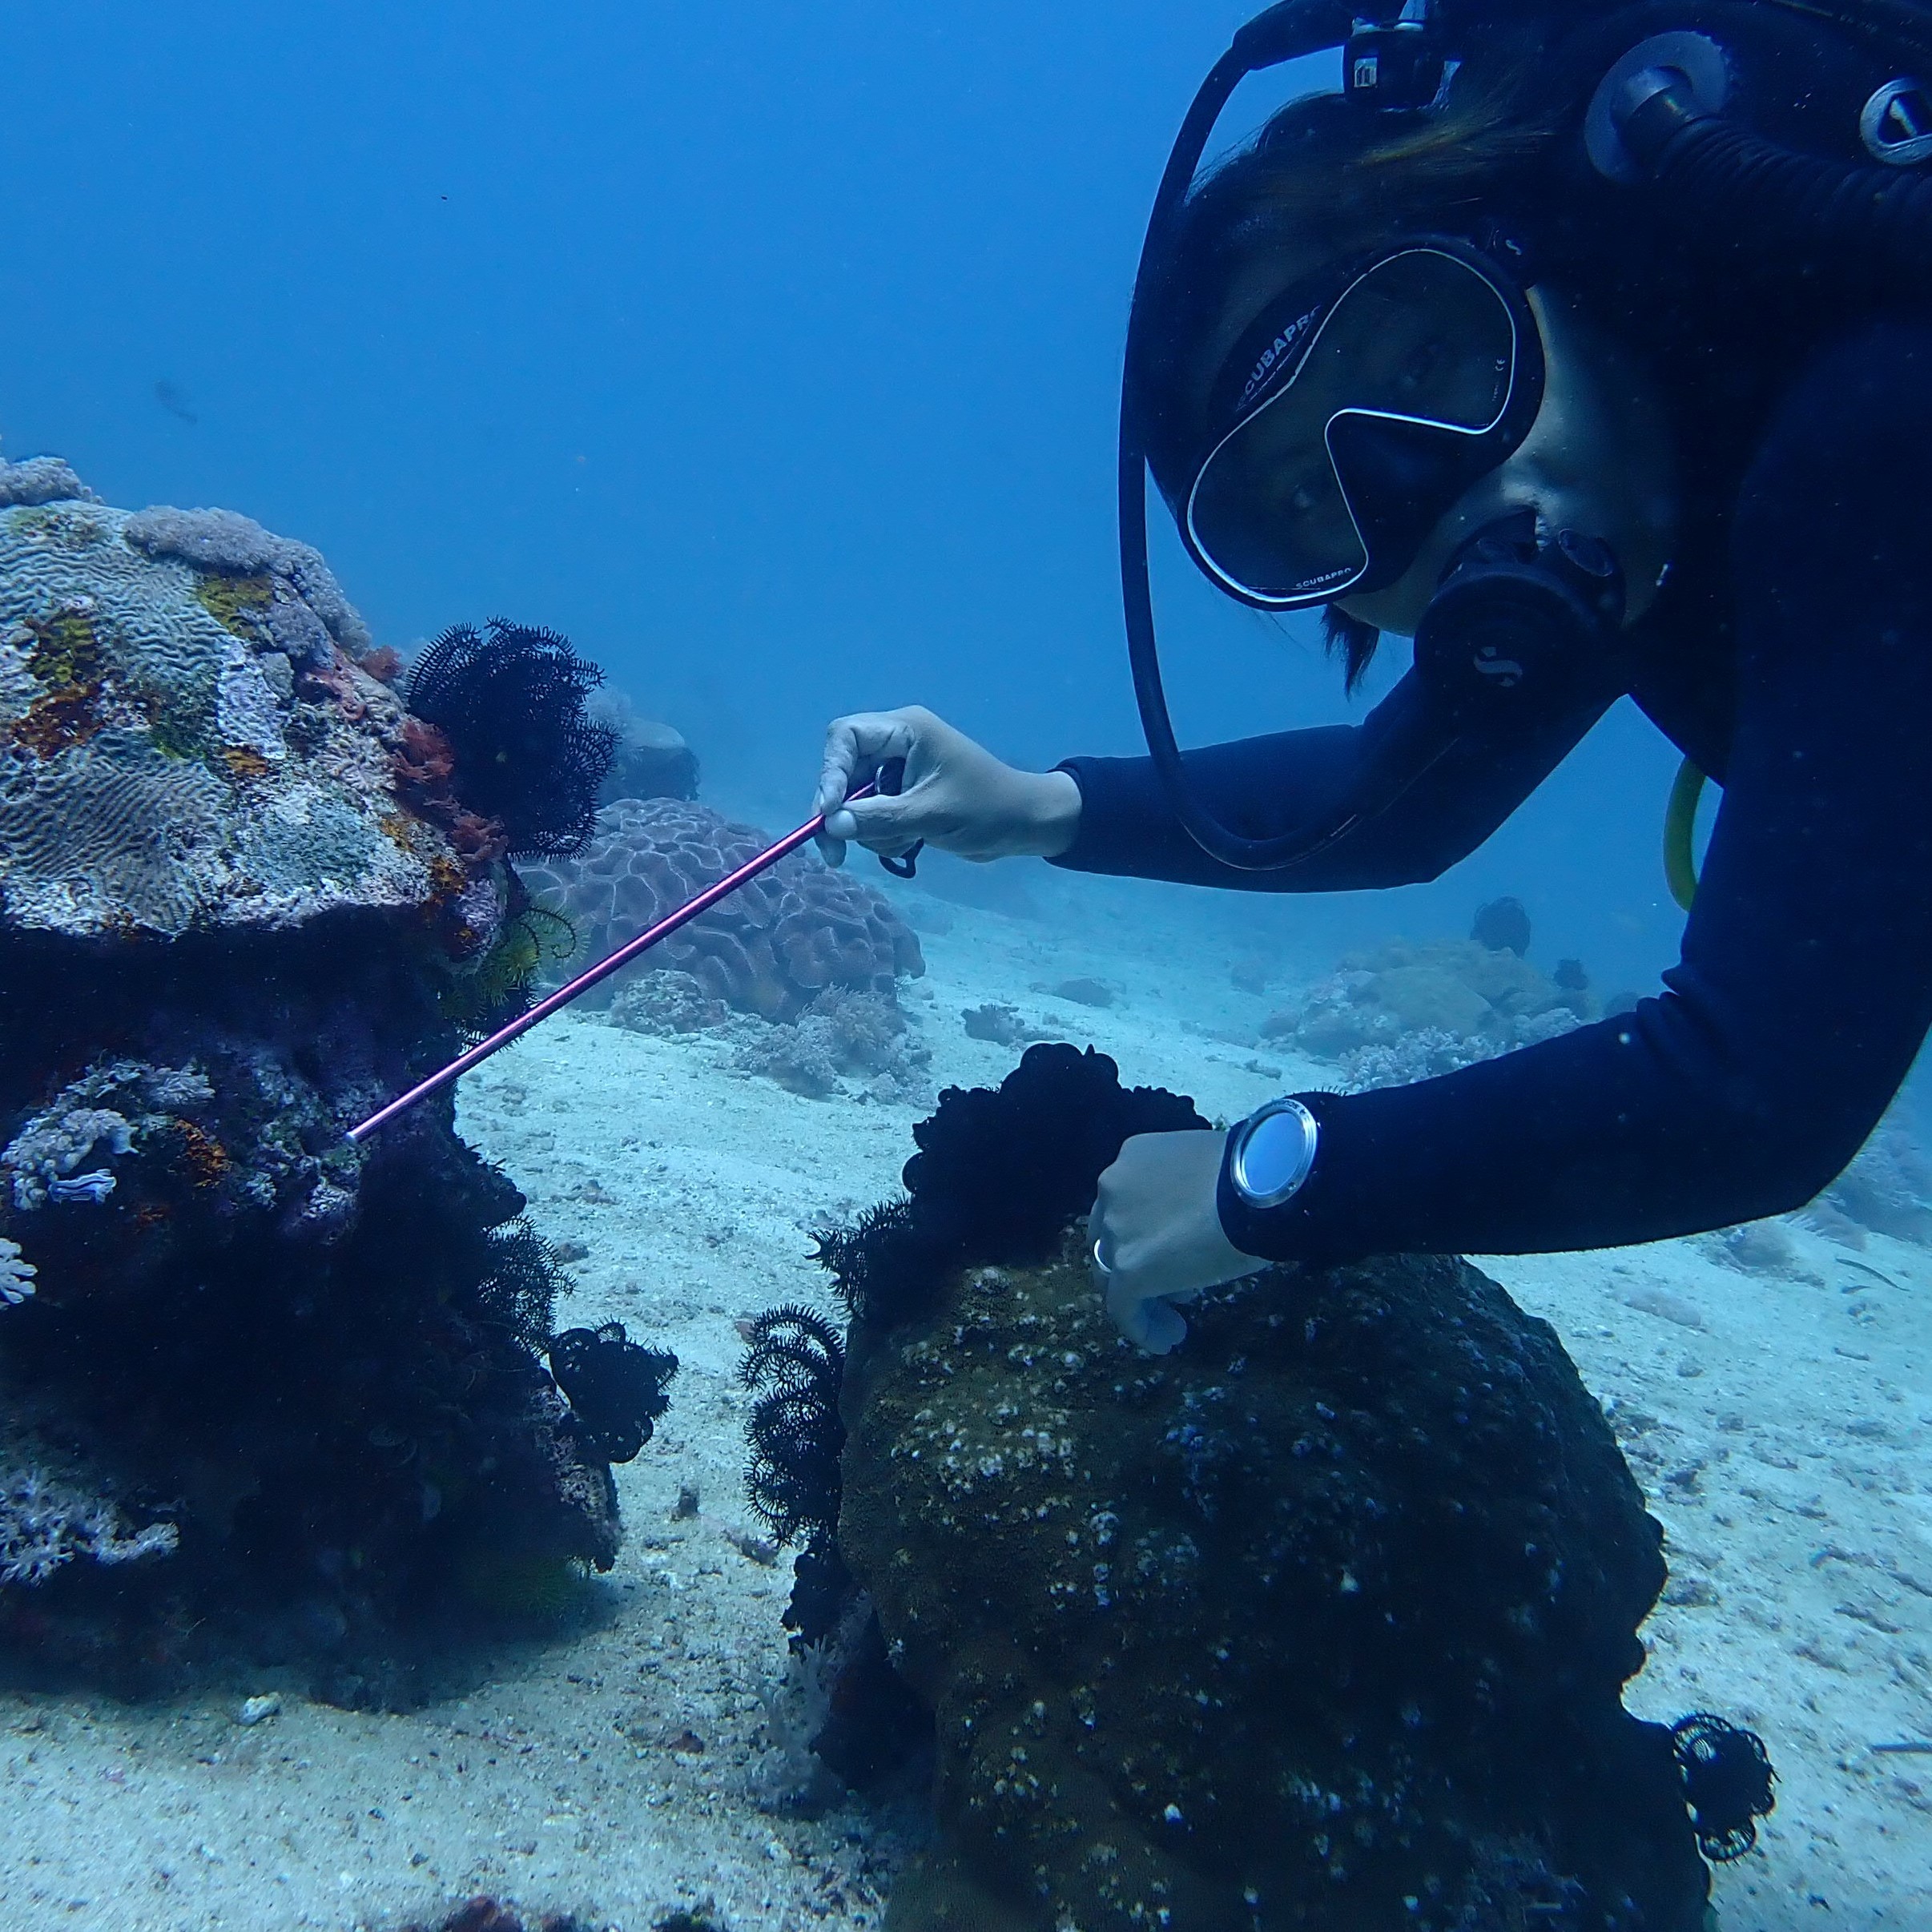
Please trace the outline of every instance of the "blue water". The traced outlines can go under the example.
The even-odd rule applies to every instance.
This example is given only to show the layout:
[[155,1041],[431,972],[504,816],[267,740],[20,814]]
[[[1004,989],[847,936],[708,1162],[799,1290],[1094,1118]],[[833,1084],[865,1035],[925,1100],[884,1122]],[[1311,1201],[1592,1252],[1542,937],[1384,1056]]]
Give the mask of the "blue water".
[[[563,630],[640,703],[681,727],[705,760],[709,797],[776,826],[802,815],[824,719],[843,710],[924,702],[1020,763],[1137,748],[1113,574],[1112,442],[1124,310],[1148,202],[1177,116],[1239,14],[1171,0],[972,7],[450,4],[152,7],[107,0],[78,8],[9,9],[6,300],[0,304],[0,429],[8,455],[58,450],[111,502],[230,505],[320,546],[381,638],[405,647],[457,619],[501,613]],[[1680,920],[1661,888],[1657,827],[1675,757],[1639,717],[1616,714],[1491,845],[1430,888],[1273,909],[1193,900],[1189,914],[1326,952],[1371,933],[1461,932],[1478,901],[1509,891],[1531,904],[1540,957],[1583,956],[1601,987],[1648,988],[1673,954]],[[1169,542],[1160,580],[1179,728],[1196,740],[1350,714],[1307,627],[1237,611],[1197,582]]]
[[[1141,748],[1121,637],[1114,528],[1114,438],[1123,324],[1149,196],[1201,74],[1246,10],[1196,0],[103,0],[5,7],[0,439],[15,458],[57,451],[111,505],[228,505],[324,553],[378,639],[405,653],[454,622],[495,614],[570,637],[646,714],[678,727],[697,750],[707,802],[778,830],[803,817],[827,720],[846,710],[929,705],[1016,763]],[[609,1628],[493,1677],[412,1731],[292,1697],[279,1726],[241,1736],[212,1706],[97,1709],[50,1701],[0,1737],[0,1786],[46,1760],[98,1809],[131,1774],[185,1874],[169,1926],[247,1924],[284,1858],[303,1904],[273,1925],[393,1924],[432,1897],[522,1884],[530,1898],[574,1899],[627,1857],[638,1898],[662,1902],[682,1829],[714,1830],[735,1862],[720,1894],[753,1902],[769,1865],[804,1888],[717,1743],[750,1715],[781,1664],[783,1572],[716,1539],[745,1516],[734,1403],[739,1316],[774,1295],[815,1293],[801,1230],[884,1194],[899,1171],[913,1116],[815,1101],[742,1078],[724,1057],[573,1018],[496,1062],[464,1089],[465,1129],[582,1262],[589,1318],[622,1311],[687,1362],[666,1433],[623,1479],[632,1536]],[[1852,1923],[1805,1889],[1923,1821],[1918,1749],[1870,1763],[1858,1754],[1886,1737],[1923,1743],[1923,1253],[1896,1241],[1845,1262],[1750,1275],[1690,1246],[1612,1261],[1537,1258],[1507,1285],[1560,1328],[1593,1392],[1653,1431],[1641,1474],[1697,1575],[1726,1594],[1681,1598],[1641,1692],[1673,1714],[1706,1697],[1763,1723],[1786,1768],[1773,1861],[1740,1868],[1723,1932]],[[1129,996],[1111,1012],[1082,1008],[1129,1076],[1196,1090],[1234,1118],[1282,1069],[1262,1047],[1260,995],[1230,991],[1227,961],[1281,956],[1277,985],[1323,973],[1348,946],[1464,932],[1480,902],[1513,893],[1527,903],[1533,958],[1584,961],[1598,992],[1650,991],[1676,954],[1660,830],[1676,755],[1627,703],[1480,852],[1424,886],[1308,900],[1002,873],[1036,921],[963,918],[910,896],[935,966],[913,1017],[936,1047],[935,1084],[996,1078],[1011,1059],[960,1017],[1010,995],[1028,1011],[1070,974],[1118,975]],[[1358,717],[1403,668],[1399,639],[1353,699],[1314,626],[1234,607],[1198,578],[1162,523],[1153,533],[1169,688],[1184,741]],[[91,1819],[37,1806],[34,1884],[95,1894],[87,1926],[140,1923],[142,1906],[106,1897]],[[1896,1885],[1875,1868],[1858,1924],[1910,1928],[1923,1849]],[[1246,92],[1229,139],[1304,74]],[[682,1482],[704,1475],[702,1523],[672,1531]],[[440,1841],[391,1787],[419,1781]],[[31,1923],[83,1910],[36,1890]],[[677,1726],[710,1732],[711,1758],[671,1742]],[[131,1829],[111,1862],[146,1886]],[[0,1883],[0,1932],[30,1921]],[[968,882],[932,867],[927,883],[961,895]]]

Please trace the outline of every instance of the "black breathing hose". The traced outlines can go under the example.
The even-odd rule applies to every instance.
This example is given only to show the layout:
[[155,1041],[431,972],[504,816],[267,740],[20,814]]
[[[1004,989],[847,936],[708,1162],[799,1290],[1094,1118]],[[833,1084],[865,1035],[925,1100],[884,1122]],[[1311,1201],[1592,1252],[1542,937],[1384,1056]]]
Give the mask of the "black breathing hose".
[[1828,260],[1836,274],[1867,280],[1880,289],[1921,294],[1932,282],[1932,177],[1893,168],[1841,163],[1795,151],[1697,109],[1688,83],[1672,70],[1652,70],[1636,83],[1637,97],[1618,122],[1628,151],[1646,171],[1645,190],[1680,223],[1691,223],[1744,254],[1793,259],[1806,268]]

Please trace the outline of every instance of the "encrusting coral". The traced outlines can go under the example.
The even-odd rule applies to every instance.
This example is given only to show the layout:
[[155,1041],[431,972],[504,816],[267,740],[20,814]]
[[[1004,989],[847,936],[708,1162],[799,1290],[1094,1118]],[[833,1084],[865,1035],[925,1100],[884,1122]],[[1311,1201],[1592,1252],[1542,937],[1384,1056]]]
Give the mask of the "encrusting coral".
[[563,1274],[512,1182],[461,1141],[445,1094],[359,1146],[345,1130],[449,1057],[478,1014],[516,998],[540,962],[514,877],[412,788],[433,742],[377,672],[393,674],[316,553],[223,511],[123,513],[74,494],[23,504],[0,510],[0,968],[18,1023],[0,1031],[0,1646],[135,1685],[165,1678],[235,1642],[311,1662],[318,1689],[357,1701],[400,1697],[453,1630],[505,1595],[500,1579],[610,1565],[620,1536],[609,1462],[648,1417],[576,1413],[543,1363]]
[[[791,855],[662,942],[637,969],[685,972],[732,1009],[775,1020],[792,1020],[827,987],[892,994],[897,978],[924,971],[917,939],[879,892],[807,853]],[[578,964],[612,951],[745,862],[769,843],[767,835],[690,801],[659,798],[620,800],[601,811],[593,839],[574,859],[519,868],[537,904],[566,915],[578,936]],[[614,990],[586,996],[590,1004],[608,1004]]]
[[72,501],[98,503],[98,495],[87,486],[64,459],[45,454],[13,462],[0,458],[0,506],[38,506],[51,502]]
[[1121,1340],[1097,1295],[1079,1218],[1127,1133],[1205,1125],[1179,1096],[1121,1088],[1103,1056],[1036,1046],[1000,1090],[946,1093],[905,1171],[908,1195],[821,1238],[821,1254],[854,1318],[843,1343],[808,1310],[777,1310],[753,1334],[754,1482],[778,1526],[808,1535],[789,1614],[795,1646],[844,1642],[852,1680],[883,1709],[849,1633],[862,1616],[879,1669],[902,1677],[936,1725],[938,1844],[900,1884],[887,1919],[896,1931],[1028,1932],[1407,1926],[1441,1932],[1553,1922],[1586,1932],[1699,1932],[1708,1886],[1698,1841],[1725,1857],[1768,1803],[1768,1785],[1703,1778],[1694,1830],[1676,1739],[1623,1711],[1620,1691],[1644,1656],[1635,1633],[1665,1579],[1660,1537],[1606,1423],[1552,1332],[1475,1270],[1451,1258],[1394,1258],[1328,1271],[1269,1270],[1202,1300],[1183,1349],[1157,1361]]
[[260,610],[262,623],[276,645],[299,661],[326,661],[329,639],[353,656],[371,648],[369,632],[318,552],[306,544],[276,536],[245,515],[220,509],[182,510],[163,505],[135,513],[123,526],[126,542],[152,557],[178,559],[203,574],[203,595],[215,609],[223,602]]

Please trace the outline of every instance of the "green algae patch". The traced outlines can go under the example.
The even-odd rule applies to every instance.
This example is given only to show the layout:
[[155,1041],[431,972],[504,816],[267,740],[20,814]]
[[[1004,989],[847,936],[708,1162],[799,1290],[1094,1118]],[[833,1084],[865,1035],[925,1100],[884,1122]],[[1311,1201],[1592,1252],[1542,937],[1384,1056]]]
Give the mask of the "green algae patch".
[[65,502],[54,504],[18,506],[6,513],[13,533],[38,545],[76,553],[89,549],[103,541],[107,532],[99,516],[87,505]]
[[205,610],[231,634],[252,643],[260,642],[261,633],[258,622],[272,601],[274,585],[268,575],[239,577],[210,574],[198,577],[194,590],[195,598]]
[[900,1889],[887,1923],[896,1932],[972,1926],[992,1932],[1255,1932],[1255,1929],[1540,1924],[1553,1907],[1578,1928],[1612,1926],[1633,1901],[1648,1932],[1698,1932],[1707,1890],[1667,1732],[1624,1712],[1620,1692],[1643,1659],[1635,1633],[1664,1580],[1660,1536],[1604,1419],[1552,1333],[1473,1267],[1447,1258],[1391,1258],[1326,1272],[1269,1270],[1192,1309],[1186,1344],[1157,1360],[1124,1343],[1106,1318],[1076,1234],[1043,1268],[963,1268],[925,1314],[892,1326],[855,1323],[840,1410],[847,1427],[838,1548],[873,1600],[893,1664],[936,1713],[938,1845]]
[[86,742],[100,729],[103,659],[90,613],[77,605],[67,605],[43,618],[26,619],[25,627],[33,638],[25,654],[26,669],[42,688],[11,730],[14,740],[43,761]]

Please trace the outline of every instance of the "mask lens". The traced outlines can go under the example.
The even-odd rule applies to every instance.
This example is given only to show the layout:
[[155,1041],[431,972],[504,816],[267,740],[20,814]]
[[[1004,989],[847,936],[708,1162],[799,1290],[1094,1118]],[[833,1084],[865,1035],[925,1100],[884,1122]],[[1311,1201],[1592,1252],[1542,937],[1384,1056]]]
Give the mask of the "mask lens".
[[[1375,557],[1373,533],[1396,527],[1428,529],[1467,485],[1468,440],[1497,427],[1511,398],[1517,360],[1517,324],[1503,294],[1471,264],[1441,249],[1418,246],[1384,260],[1354,279],[1319,324],[1298,368],[1214,448],[1196,480],[1187,507],[1187,531],[1197,554],[1230,588],[1269,603],[1318,602],[1377,578],[1391,582],[1407,561]],[[1355,439],[1331,434],[1341,418],[1407,425],[1399,505],[1362,501],[1377,479],[1354,473],[1345,452]]]

